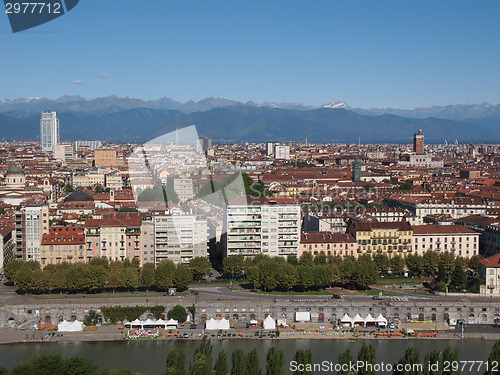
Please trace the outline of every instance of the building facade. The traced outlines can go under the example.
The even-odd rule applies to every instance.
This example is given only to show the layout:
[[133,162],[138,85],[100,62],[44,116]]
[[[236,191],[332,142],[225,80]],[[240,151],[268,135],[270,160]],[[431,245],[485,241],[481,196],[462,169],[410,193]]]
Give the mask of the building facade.
[[391,258],[395,255],[399,255],[405,257],[412,252],[412,240],[413,230],[409,223],[403,221],[401,222],[354,222],[349,225],[347,232],[352,234],[356,239],[358,246],[358,255],[368,254],[372,256],[376,254],[386,254]]
[[40,264],[42,268],[49,264],[59,264],[63,262],[74,263],[83,262],[87,262],[87,253],[85,247],[85,228],[82,226],[51,226],[49,233],[42,235],[41,252],[41,257]]
[[16,259],[26,261],[33,260],[40,261],[41,257],[41,245],[42,235],[49,232],[49,211],[48,206],[28,206],[21,209],[15,213],[16,236]]
[[262,198],[249,204],[242,202],[233,202],[225,206],[224,211],[224,256],[241,254],[249,258],[261,253],[271,256],[286,256],[290,254],[299,255],[301,209],[298,204],[268,204],[267,199]]
[[111,168],[115,168],[118,166],[117,159],[117,150],[109,148],[99,148],[94,150],[95,166],[98,167]]
[[344,257],[351,256],[356,257],[358,256],[357,249],[357,243],[352,234],[346,233],[335,233],[314,231],[316,232],[303,232],[301,235],[300,249],[299,256],[307,252],[311,253],[314,256],[321,254],[328,256],[337,256]]
[[468,258],[479,254],[479,233],[462,225],[422,225],[418,226],[413,226],[413,240],[415,253],[422,256],[427,250],[431,250],[439,252],[450,252],[454,255]]

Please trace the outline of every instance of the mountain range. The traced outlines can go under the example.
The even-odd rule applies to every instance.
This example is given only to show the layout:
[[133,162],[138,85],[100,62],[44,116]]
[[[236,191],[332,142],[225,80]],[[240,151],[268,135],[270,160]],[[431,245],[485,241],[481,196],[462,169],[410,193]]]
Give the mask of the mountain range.
[[41,111],[54,110],[59,113],[61,140],[97,140],[123,142],[144,142],[170,131],[190,125],[196,125],[200,135],[211,137],[214,141],[227,142],[256,142],[293,140],[298,141],[307,138],[311,142],[357,142],[360,137],[363,143],[410,143],[412,134],[422,128],[428,142],[458,141],[463,142],[500,142],[500,106],[487,103],[421,108],[410,110],[390,109],[368,109],[352,108],[340,100],[316,107],[299,103],[244,103],[224,98],[210,98],[182,103],[168,98],[147,101],[139,99],[112,96],[90,100],[77,96],[65,96],[55,100],[44,98],[25,98],[10,100],[0,100],[0,140],[37,140],[39,136],[39,120]]

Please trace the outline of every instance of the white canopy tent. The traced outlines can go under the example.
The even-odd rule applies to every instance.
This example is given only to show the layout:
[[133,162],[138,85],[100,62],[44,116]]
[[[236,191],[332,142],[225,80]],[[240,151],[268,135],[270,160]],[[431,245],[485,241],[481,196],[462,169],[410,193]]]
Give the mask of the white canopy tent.
[[276,329],[276,323],[274,319],[269,315],[264,319],[263,324],[263,329],[268,330],[272,330]]
[[359,324],[364,325],[364,319],[357,313],[353,319],[352,320],[353,324]]
[[216,320],[212,318],[207,321],[206,322],[205,329],[210,330],[228,330],[230,329],[230,325],[229,320],[226,319]]
[[368,323],[369,324],[375,325],[377,322],[375,318],[370,314],[369,314],[365,317],[364,322],[365,327],[366,327]]
[[379,314],[375,319],[378,326],[383,326],[383,327],[387,326],[387,319],[381,314]]
[[178,321],[173,319],[169,319],[169,320],[165,322],[166,328],[169,329],[177,329],[178,327]]
[[76,320],[72,322],[64,321],[58,324],[58,331],[63,332],[74,332],[83,331],[83,326],[84,326],[82,322]]
[[350,324],[348,325],[352,326],[353,322],[352,318],[346,313],[340,320],[340,321],[343,325]]
[[310,312],[296,312],[295,315],[295,321],[298,322],[309,322],[311,321]]

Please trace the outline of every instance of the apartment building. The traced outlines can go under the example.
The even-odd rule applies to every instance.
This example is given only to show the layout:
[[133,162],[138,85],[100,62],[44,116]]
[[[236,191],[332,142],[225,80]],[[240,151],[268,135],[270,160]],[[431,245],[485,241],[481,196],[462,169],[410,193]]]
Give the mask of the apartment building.
[[263,198],[242,197],[234,200],[224,207],[224,225],[223,230],[224,256],[241,254],[248,258],[260,253],[272,256],[286,256],[290,254],[299,255],[300,229],[301,210],[298,204],[278,204],[271,199]]
[[404,257],[408,254],[412,252],[412,242],[413,230],[409,223],[403,221],[399,222],[354,222],[349,225],[347,232],[352,234],[356,239],[358,246],[358,255],[367,254],[374,255],[378,253],[387,254],[390,258],[397,254]]
[[44,206],[28,206],[21,209],[15,213],[16,236],[16,258],[23,261],[34,260],[40,261],[42,235],[49,232],[49,211],[48,206],[42,205]]
[[460,218],[457,222],[457,224],[461,224],[469,228],[474,230],[480,234],[479,241],[480,251],[487,256],[500,253],[500,220],[495,218],[478,215],[471,215],[466,217]]
[[436,215],[434,214],[449,215],[455,219],[465,216],[472,215],[485,215],[487,207],[486,202],[481,198],[462,197],[442,198],[434,198],[411,196],[406,197],[396,198],[386,198],[385,203],[390,207],[406,209],[415,214],[420,219],[428,215]]
[[481,260],[480,261],[480,270],[479,274],[481,279],[485,280],[485,285],[480,285],[480,294],[483,296],[500,296],[500,254],[496,254],[492,256]]
[[87,261],[87,252],[85,248],[85,226],[51,226],[48,234],[44,234],[42,235],[40,264],[42,268],[49,264],[58,264],[63,262],[74,263]]
[[357,250],[358,247],[357,242],[353,235],[349,233],[334,233],[328,232],[314,231],[312,232],[304,232],[301,234],[300,249],[299,256],[306,252],[310,253],[314,256],[321,254],[328,256],[337,256],[344,257],[349,256],[358,257]]
[[95,166],[97,167],[114,168],[118,166],[117,159],[117,150],[109,148],[99,148],[94,150]]
[[103,216],[101,219],[88,219],[85,226],[86,230],[87,256],[88,260],[94,257],[107,257],[110,261],[137,258],[141,261],[140,245],[141,239],[141,218],[139,213],[114,213]]
[[439,252],[449,251],[455,255],[469,258],[475,255],[479,254],[479,233],[471,229],[461,225],[423,225],[419,226],[413,226],[413,240],[415,253],[421,255],[428,250],[433,250]]
[[176,263],[186,263],[195,257],[208,257],[208,234],[207,219],[194,215],[155,215],[150,217],[153,224],[154,236],[154,253],[155,257],[154,261],[158,263],[164,260],[171,260]]
[[194,198],[194,191],[193,180],[189,178],[176,178],[178,179],[174,179],[174,189],[178,196],[181,203]]
[[16,248],[15,239],[15,229],[13,225],[7,224],[9,225],[0,225],[0,275],[3,274],[3,270],[5,265],[16,258],[15,253]]

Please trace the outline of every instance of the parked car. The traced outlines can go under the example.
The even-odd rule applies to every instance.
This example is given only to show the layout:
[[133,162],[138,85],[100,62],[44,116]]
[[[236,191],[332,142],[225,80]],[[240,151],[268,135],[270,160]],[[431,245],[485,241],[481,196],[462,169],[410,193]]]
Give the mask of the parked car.
[[335,294],[331,297],[334,299],[339,299],[337,300],[343,299],[343,296],[341,295]]
[[374,300],[383,300],[383,297],[379,295],[376,295],[371,298]]

